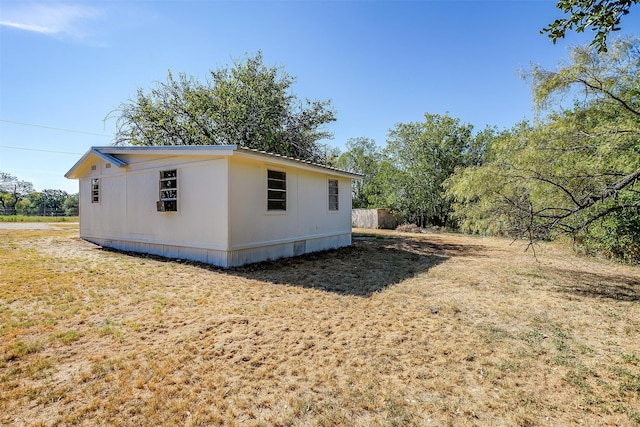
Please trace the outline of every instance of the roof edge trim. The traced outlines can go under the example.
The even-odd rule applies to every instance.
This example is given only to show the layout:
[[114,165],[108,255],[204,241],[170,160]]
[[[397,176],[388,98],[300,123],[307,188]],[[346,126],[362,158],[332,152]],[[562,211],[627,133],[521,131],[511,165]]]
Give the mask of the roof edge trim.
[[122,155],[142,153],[152,153],[158,155],[171,155],[191,153],[195,155],[225,155],[230,156],[234,155],[259,156],[272,159],[276,161],[289,162],[296,164],[300,167],[318,170],[323,170],[327,173],[341,176],[353,179],[362,179],[363,175],[343,170],[337,168],[287,156],[237,145],[189,145],[167,146],[110,146],[95,146],[90,148],[82,157],[64,176],[67,178],[76,179],[75,172],[92,154],[108,162],[115,164],[119,167],[127,166],[127,162],[115,156]]
[[118,166],[118,167],[122,167],[128,164],[124,161],[114,156],[100,151],[95,148],[92,148],[90,152],[95,155],[99,157],[108,162],[110,162]]

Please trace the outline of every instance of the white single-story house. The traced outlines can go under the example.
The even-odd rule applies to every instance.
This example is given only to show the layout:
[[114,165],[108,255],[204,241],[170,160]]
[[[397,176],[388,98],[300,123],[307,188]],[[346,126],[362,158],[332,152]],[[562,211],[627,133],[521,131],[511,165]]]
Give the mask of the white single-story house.
[[92,147],[64,176],[79,180],[80,237],[103,247],[197,261],[224,267],[228,267],[351,245],[351,181],[360,175],[292,158],[232,145],[208,146],[114,146]]

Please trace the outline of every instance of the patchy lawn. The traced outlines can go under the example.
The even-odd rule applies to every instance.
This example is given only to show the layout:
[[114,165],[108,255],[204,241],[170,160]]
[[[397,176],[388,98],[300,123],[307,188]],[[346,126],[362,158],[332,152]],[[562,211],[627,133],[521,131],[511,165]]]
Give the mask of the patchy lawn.
[[539,247],[537,260],[518,243],[510,245],[510,241],[445,234],[407,234],[374,231],[355,235],[353,247],[224,271],[208,266],[104,250],[77,239],[77,224],[56,224],[45,230],[0,229],[0,425],[239,425],[363,426],[460,425],[640,425],[640,269],[573,256],[571,250],[554,244]]

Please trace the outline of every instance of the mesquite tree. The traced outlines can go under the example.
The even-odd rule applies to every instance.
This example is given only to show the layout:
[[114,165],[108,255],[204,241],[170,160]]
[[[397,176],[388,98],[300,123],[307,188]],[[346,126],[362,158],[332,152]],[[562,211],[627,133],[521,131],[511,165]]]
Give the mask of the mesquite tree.
[[[607,53],[599,53],[591,48],[574,48],[569,62],[553,72],[535,66],[530,73],[536,105],[546,115],[537,122],[519,124],[501,138],[494,140],[487,151],[489,160],[484,165],[459,171],[448,183],[450,193],[457,201],[455,207],[464,227],[472,231],[502,233],[531,240],[552,238],[560,234],[569,234],[584,242],[603,248],[613,256],[640,261],[640,188],[636,185],[640,174],[640,47],[637,40],[625,39],[614,42]],[[572,102],[570,109],[563,102],[567,95]],[[601,241],[606,235],[609,242]]]
[[184,74],[179,74],[176,80],[169,71],[166,82],[159,82],[149,93],[139,88],[135,98],[123,103],[107,117],[117,116],[116,144],[149,145],[213,145],[233,144],[322,163],[326,162],[327,150],[319,141],[333,136],[322,127],[336,120],[334,111],[329,100],[319,101],[301,100],[290,91],[296,80],[282,69],[264,65],[262,52],[237,63],[231,68],[224,67],[210,72],[209,77],[204,83]]

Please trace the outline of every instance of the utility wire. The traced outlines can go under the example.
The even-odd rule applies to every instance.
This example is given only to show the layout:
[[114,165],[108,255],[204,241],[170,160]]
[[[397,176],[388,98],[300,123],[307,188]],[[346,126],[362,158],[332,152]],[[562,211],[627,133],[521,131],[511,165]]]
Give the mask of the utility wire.
[[49,150],[37,149],[18,147],[12,146],[0,145],[0,148],[4,148],[11,149],[27,151],[44,152],[49,153],[64,154],[75,155],[79,155],[83,153],[70,152],[56,151]]
[[21,122],[15,121],[10,120],[0,119],[0,122],[15,124],[25,126],[55,130],[60,131],[74,133],[89,135],[105,137],[109,137],[109,135],[103,134],[99,134],[90,132],[74,130],[54,127],[35,124]]

